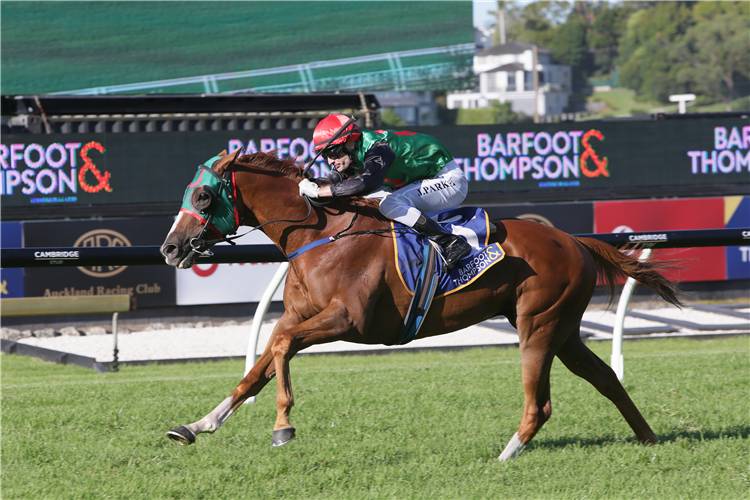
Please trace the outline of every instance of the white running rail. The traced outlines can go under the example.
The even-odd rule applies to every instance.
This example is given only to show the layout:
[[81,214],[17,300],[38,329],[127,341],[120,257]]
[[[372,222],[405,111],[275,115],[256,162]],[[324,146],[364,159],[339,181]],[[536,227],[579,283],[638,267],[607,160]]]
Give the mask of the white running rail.
[[[629,303],[635,289],[636,281],[632,278],[628,278],[623,288],[616,313],[615,326],[614,324],[613,339],[611,361],[611,367],[617,376],[618,380],[622,381],[624,378],[624,357],[622,353],[622,340],[624,328],[624,323]],[[651,256],[652,248],[645,248],[641,253],[638,260],[644,262]]]
[[[97,87],[53,93],[50,95],[101,95],[141,91],[195,84],[203,85],[205,92],[211,94],[220,93],[218,82],[231,80],[289,73],[295,73],[300,83],[294,84],[304,87],[307,93],[317,91],[313,70],[317,69],[384,61],[388,61],[390,72],[395,73],[398,81],[405,82],[405,71],[417,69],[421,66],[410,67],[404,67],[402,63],[405,58],[440,54],[459,55],[473,54],[475,48],[473,43],[463,44],[385,53],[332,60],[320,61],[263,69],[195,76],[137,83]],[[278,87],[287,87],[291,84],[283,84]],[[269,91],[269,87],[262,87],[264,91]]]

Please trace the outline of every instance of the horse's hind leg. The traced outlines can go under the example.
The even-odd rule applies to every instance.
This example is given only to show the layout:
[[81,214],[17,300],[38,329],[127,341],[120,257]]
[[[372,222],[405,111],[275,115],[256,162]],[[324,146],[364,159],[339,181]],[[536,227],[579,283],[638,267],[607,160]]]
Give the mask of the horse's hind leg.
[[657,437],[637,408],[618,379],[614,371],[603,361],[592,352],[580,339],[580,335],[576,334],[569,337],[556,354],[569,370],[590,383],[603,395],[614,403],[641,442],[652,443],[659,442]]
[[554,354],[550,349],[548,342],[540,338],[533,342],[521,342],[522,372],[522,381],[525,397],[523,413],[519,428],[499,457],[500,462],[517,457],[549,418],[551,414],[550,372]]

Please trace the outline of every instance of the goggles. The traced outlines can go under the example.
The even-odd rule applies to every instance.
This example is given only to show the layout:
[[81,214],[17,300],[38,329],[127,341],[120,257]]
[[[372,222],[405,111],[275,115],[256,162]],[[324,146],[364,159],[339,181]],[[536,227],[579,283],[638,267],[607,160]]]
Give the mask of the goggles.
[[325,159],[335,159],[340,158],[346,155],[350,154],[353,148],[347,145],[353,143],[343,143],[341,144],[334,145],[326,148],[321,152],[321,156]]

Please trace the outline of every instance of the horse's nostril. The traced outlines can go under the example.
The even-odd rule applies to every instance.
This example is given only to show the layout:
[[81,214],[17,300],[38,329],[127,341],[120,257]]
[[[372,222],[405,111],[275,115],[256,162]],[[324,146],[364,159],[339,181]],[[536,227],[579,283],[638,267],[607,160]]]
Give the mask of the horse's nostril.
[[166,257],[167,257],[171,256],[177,252],[177,246],[173,244],[166,244],[162,246],[162,254]]

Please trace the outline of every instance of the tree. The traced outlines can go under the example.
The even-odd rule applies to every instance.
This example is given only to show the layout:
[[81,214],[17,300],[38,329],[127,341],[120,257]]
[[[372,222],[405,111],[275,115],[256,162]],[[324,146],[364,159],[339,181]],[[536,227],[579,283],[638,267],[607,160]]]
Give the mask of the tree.
[[[506,41],[523,41],[536,44],[543,47],[548,47],[552,41],[555,29],[565,18],[571,7],[569,1],[549,1],[521,2],[497,0],[498,10],[490,12],[498,16],[502,16]],[[498,26],[495,42],[500,43],[499,34],[501,30]]]
[[750,77],[750,50],[748,50],[750,29],[749,4],[745,4],[723,9],[721,5],[714,5],[695,12],[703,19],[688,30],[681,42],[674,47],[673,53],[676,60],[682,64],[676,74],[678,81],[693,90],[715,99],[723,100],[727,111],[731,111],[731,101],[737,96],[736,85],[738,80],[747,81]]
[[589,32],[589,48],[593,55],[593,62],[594,72],[601,75],[610,74],[615,68],[615,61],[618,55],[620,41],[625,32],[627,20],[632,11],[631,5],[624,3],[613,5],[604,2],[594,8],[594,19]]
[[571,66],[573,83],[575,88],[580,88],[584,87],[589,71],[589,56],[586,36],[588,24],[585,18],[578,13],[574,12],[569,15],[567,21],[556,30],[552,44],[553,59],[558,63]]
[[695,22],[689,5],[681,2],[663,2],[636,12],[628,18],[626,30],[620,49],[620,84],[635,91],[639,94],[666,103],[670,94],[677,93],[685,87],[678,80],[676,74],[678,70],[672,52],[672,45],[680,42],[685,33]]
[[508,39],[509,30],[512,29],[513,24],[517,21],[514,15],[514,8],[511,2],[501,0],[497,0],[497,10],[488,12],[493,15],[494,15],[497,20],[496,28],[493,37],[492,45],[500,45],[506,43]]

